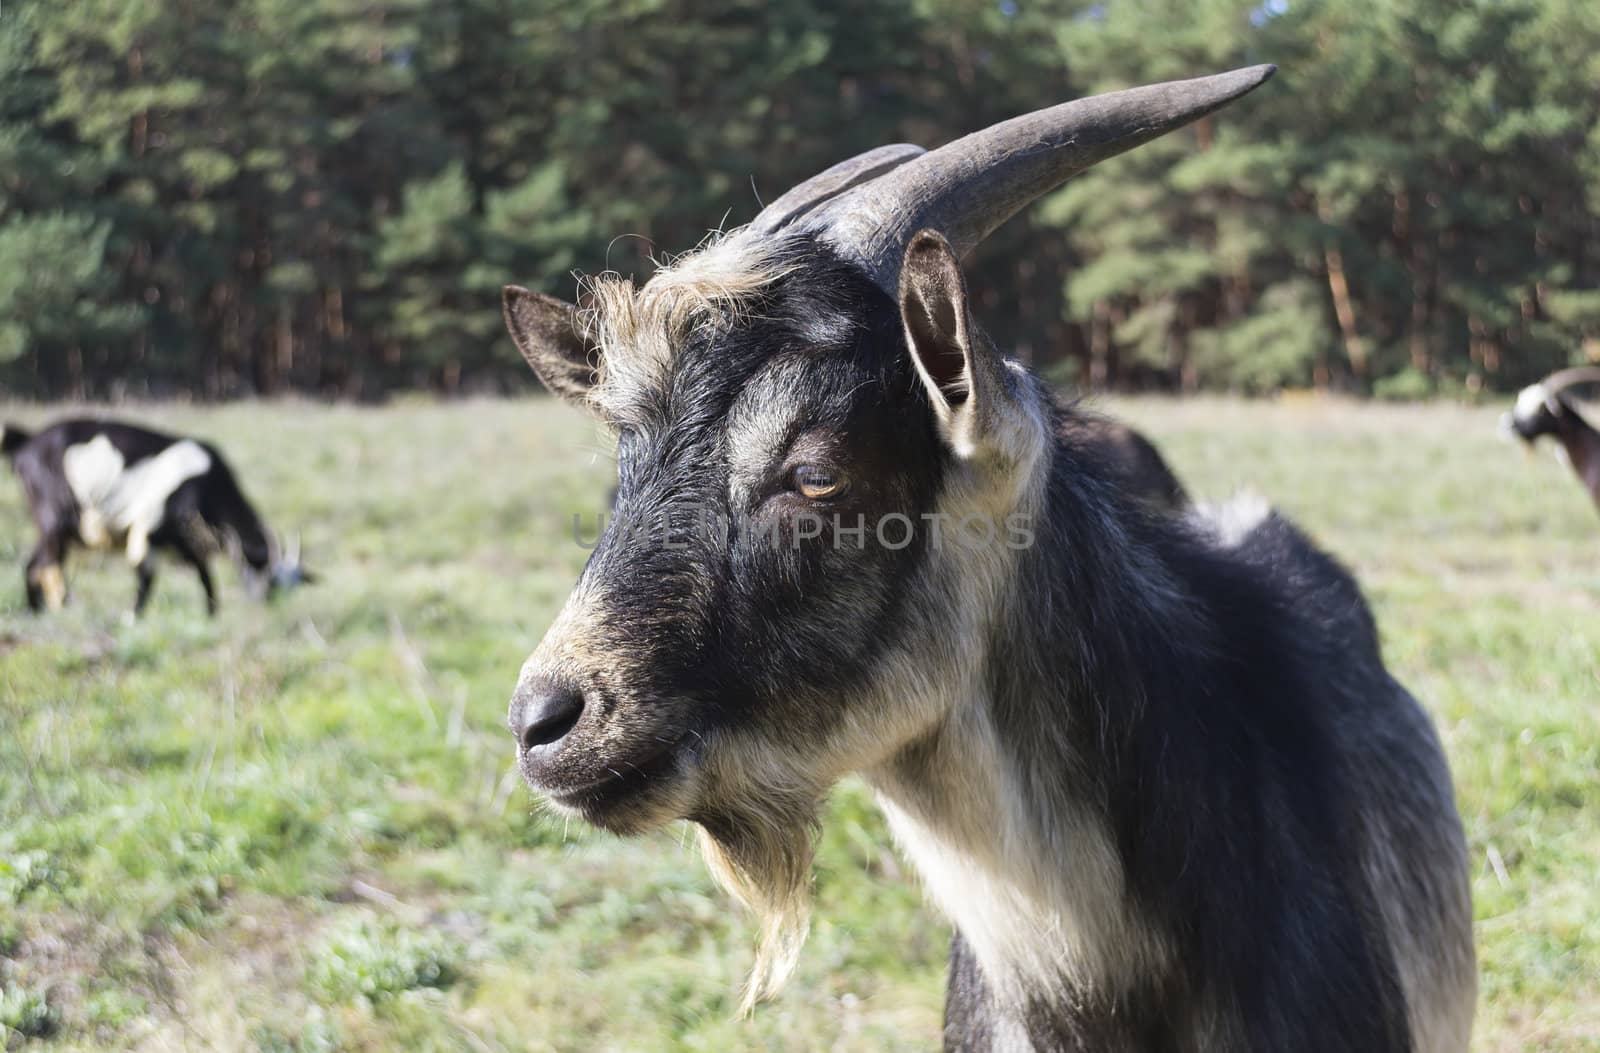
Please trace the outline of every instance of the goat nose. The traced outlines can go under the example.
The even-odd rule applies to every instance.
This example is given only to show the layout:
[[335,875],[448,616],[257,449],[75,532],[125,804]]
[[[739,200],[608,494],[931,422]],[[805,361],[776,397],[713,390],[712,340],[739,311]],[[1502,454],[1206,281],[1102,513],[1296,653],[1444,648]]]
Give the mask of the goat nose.
[[536,676],[519,685],[512,698],[509,715],[510,727],[524,751],[557,742],[566,736],[581,716],[584,706],[583,694],[574,687]]

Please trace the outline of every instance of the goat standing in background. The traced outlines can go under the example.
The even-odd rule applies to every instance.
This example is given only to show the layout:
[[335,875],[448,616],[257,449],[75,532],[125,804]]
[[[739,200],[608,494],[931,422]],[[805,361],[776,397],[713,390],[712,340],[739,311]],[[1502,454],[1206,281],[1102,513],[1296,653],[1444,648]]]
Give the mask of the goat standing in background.
[[[589,312],[523,289],[506,290],[506,317],[515,342],[549,389],[599,414],[618,433],[618,505],[566,604],[523,668],[508,711],[523,777],[561,812],[625,834],[692,819],[715,876],[762,917],[762,944],[746,1002],[772,993],[795,963],[806,927],[814,824],[826,792],[847,772],[864,773],[932,897],[955,921],[944,1043],[957,1050],[1460,1052],[1468,1047],[1476,984],[1466,848],[1443,752],[1424,711],[1384,667],[1372,616],[1350,574],[1272,512],[1154,514],[1037,378],[995,349],[972,319],[959,258],[1017,211],[1079,170],[1213,111],[1265,81],[1270,66],[1086,99],[1005,122],[934,150],[886,146],[834,167],[775,200],[752,224],[666,266],[641,287],[616,276],[594,280]],[[710,510],[720,527],[663,538],[647,527]]]
[[134,614],[144,610],[154,584],[154,549],[169,549],[195,569],[205,594],[208,613],[215,614],[217,599],[206,556],[221,543],[236,552],[252,592],[260,595],[311,580],[299,564],[297,551],[281,559],[273,538],[242,492],[230,468],[215,447],[197,440],[166,435],[129,424],[106,420],[68,419],[31,434],[10,424],[0,430],[0,450],[21,480],[40,539],[26,567],[26,591],[29,609],[58,608],[66,601],[65,558],[71,546],[122,550],[138,576]]
[[1513,408],[1501,418],[1501,432],[1519,437],[1531,448],[1542,435],[1555,438],[1565,459],[1589,494],[1596,507],[1600,510],[1600,432],[1582,416],[1569,392],[1572,387],[1588,384],[1600,384],[1600,367],[1582,367],[1558,372],[1520,391]]

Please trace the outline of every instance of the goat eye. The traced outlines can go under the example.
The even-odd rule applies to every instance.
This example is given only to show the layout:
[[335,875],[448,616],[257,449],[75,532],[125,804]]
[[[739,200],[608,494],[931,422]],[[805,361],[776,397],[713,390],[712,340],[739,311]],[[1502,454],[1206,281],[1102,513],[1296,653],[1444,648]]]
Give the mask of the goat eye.
[[835,497],[841,494],[845,488],[845,480],[837,473],[818,465],[799,465],[792,471],[790,488],[810,500],[820,500]]

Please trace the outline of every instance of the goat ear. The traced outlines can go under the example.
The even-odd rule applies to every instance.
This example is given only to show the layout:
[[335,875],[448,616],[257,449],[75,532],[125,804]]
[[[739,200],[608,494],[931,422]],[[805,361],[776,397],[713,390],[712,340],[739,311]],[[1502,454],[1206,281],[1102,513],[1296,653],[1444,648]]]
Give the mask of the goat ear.
[[916,369],[925,384],[948,442],[965,453],[984,440],[1012,430],[1002,424],[1016,404],[1013,379],[1002,357],[974,327],[969,314],[967,291],[959,260],[946,239],[934,230],[923,230],[912,238],[906,249],[900,276],[899,305],[905,336]]
[[562,300],[517,286],[506,286],[503,291],[503,313],[508,330],[518,350],[547,389],[564,400],[593,412],[588,396],[597,380],[599,350],[585,338],[575,308]]
[[899,296],[901,318],[917,370],[937,402],[952,410],[964,404],[971,393],[971,329],[964,276],[952,249],[939,233],[929,230],[918,233],[907,247],[901,273]]

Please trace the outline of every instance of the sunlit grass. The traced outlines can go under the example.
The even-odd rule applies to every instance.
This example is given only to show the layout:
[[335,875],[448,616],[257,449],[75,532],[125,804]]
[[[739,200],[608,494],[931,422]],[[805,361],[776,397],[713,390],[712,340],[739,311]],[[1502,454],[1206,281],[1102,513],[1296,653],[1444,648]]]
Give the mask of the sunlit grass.
[[[126,625],[133,575],[115,559],[75,561],[70,608],[46,619],[23,611],[20,567],[33,537],[13,479],[0,484],[0,605],[0,1022],[27,1021],[45,1048],[700,1050],[923,1050],[937,1047],[946,929],[922,902],[862,788],[847,785],[830,806],[819,865],[817,922],[794,983],[750,1022],[733,1021],[734,995],[751,955],[752,927],[712,885],[680,828],[625,842],[544,817],[514,777],[503,713],[513,678],[582,564],[570,517],[599,511],[611,475],[606,443],[578,416],[541,400],[357,409],[301,405],[134,408],[129,415],[219,441],[273,526],[303,533],[306,557],[325,581],[272,607],[253,606],[224,571],[221,617],[207,622],[193,576],[167,566],[146,619]],[[1600,521],[1563,467],[1494,442],[1492,410],[1198,402],[1114,404],[1158,440],[1196,494],[1222,497],[1245,485],[1271,496],[1359,573],[1377,610],[1391,664],[1434,712],[1451,755],[1473,850],[1483,978],[1478,1049],[1590,1049],[1600,1043],[1600,888]],[[3,415],[33,424],[54,415],[23,406]]]

